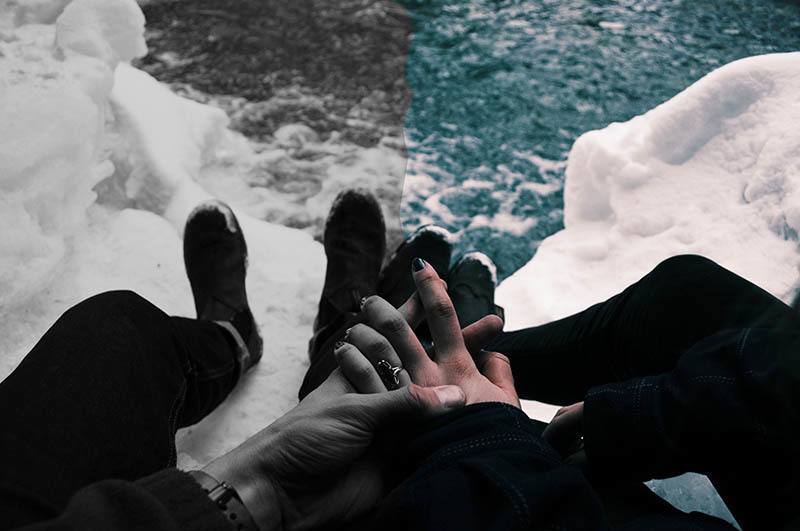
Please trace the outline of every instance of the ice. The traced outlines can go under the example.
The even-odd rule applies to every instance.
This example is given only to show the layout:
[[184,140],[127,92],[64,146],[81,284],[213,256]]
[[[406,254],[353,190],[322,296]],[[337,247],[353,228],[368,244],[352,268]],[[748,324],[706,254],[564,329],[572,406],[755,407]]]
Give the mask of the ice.
[[[719,68],[655,109],[624,123],[616,123],[578,137],[569,155],[564,194],[564,230],[544,240],[533,259],[498,287],[498,303],[505,307],[507,330],[544,323],[579,311],[616,293],[645,274],[664,258],[685,252],[705,255],[789,302],[797,291],[800,188],[800,101],[800,52],[747,58]],[[653,485],[654,489],[683,508],[697,508],[731,518],[703,476],[694,475]],[[534,403],[525,405],[530,414],[541,417],[552,416],[553,408]]]

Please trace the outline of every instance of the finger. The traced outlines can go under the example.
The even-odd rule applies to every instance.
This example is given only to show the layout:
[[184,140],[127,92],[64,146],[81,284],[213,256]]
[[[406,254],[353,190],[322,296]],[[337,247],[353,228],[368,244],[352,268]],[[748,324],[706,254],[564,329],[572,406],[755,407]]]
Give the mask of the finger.
[[466,354],[463,338],[454,307],[443,283],[440,279],[434,268],[421,259],[417,258],[413,261],[415,270],[413,275],[422,304],[424,308],[433,341],[436,347],[436,353],[437,361],[454,361],[458,356]]
[[[376,366],[382,360],[384,360],[394,367],[399,367],[404,368],[402,362],[393,347],[385,337],[366,324],[360,323],[350,329],[346,335],[346,341],[354,346],[365,356],[372,366]],[[401,386],[405,386],[411,383],[410,377],[407,371],[404,369],[399,372],[397,376]]]
[[410,298],[397,309],[412,329],[416,329],[425,317],[424,309],[420,300],[418,292],[415,291]]
[[504,324],[502,319],[495,315],[488,315],[462,329],[462,333],[467,350],[474,356],[478,355],[482,349],[492,341],[502,331]]
[[367,299],[362,309],[362,315],[368,325],[384,337],[390,344],[399,357],[401,364],[410,374],[412,381],[418,382],[427,381],[423,377],[426,371],[433,371],[437,367],[431,360],[407,321],[403,317],[400,312],[385,300],[376,295]]
[[485,351],[481,351],[476,358],[476,364],[480,372],[490,381],[497,386],[506,391],[516,393],[510,362],[506,356],[497,352]]
[[583,401],[560,409],[548,425],[543,432],[543,437],[556,449],[563,454],[571,453],[572,448],[581,435],[583,420]]
[[306,403],[324,403],[343,395],[357,392],[352,383],[345,377],[341,369],[337,367],[328,377],[328,378],[313,391],[306,396],[301,402]]
[[342,343],[334,350],[334,354],[344,375],[359,393],[375,393],[384,392],[387,390],[375,368],[359,350],[354,345],[347,343]]
[[399,389],[380,394],[360,395],[353,399],[358,402],[357,406],[371,424],[375,426],[387,421],[395,421],[398,417],[411,418],[421,418],[439,415],[466,405],[466,396],[460,387],[452,385],[433,387],[422,387],[414,384]]

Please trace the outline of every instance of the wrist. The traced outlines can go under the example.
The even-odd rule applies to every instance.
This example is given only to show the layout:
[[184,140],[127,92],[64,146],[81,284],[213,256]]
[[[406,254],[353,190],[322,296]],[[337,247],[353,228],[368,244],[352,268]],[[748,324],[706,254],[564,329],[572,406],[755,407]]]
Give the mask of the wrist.
[[226,454],[210,463],[201,470],[218,481],[224,481],[233,487],[247,510],[260,531],[280,531],[282,527],[282,514],[279,497],[271,480],[242,467],[235,467]]

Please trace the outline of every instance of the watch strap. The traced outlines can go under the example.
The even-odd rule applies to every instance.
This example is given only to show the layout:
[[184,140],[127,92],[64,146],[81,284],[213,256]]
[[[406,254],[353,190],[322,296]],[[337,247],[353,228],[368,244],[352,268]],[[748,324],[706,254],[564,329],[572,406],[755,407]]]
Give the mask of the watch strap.
[[210,499],[226,516],[235,530],[240,531],[259,531],[250,513],[247,509],[236,491],[232,486],[225,482],[220,482],[205,472],[198,470],[188,472],[206,493]]

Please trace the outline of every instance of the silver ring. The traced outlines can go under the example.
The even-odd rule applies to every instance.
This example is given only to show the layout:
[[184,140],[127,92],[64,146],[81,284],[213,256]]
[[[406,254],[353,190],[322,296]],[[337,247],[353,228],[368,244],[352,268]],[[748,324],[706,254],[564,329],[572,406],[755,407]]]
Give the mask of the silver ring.
[[390,390],[394,390],[400,388],[400,381],[398,377],[399,373],[403,370],[402,367],[394,366],[384,359],[382,359],[375,365],[379,376],[389,391]]

